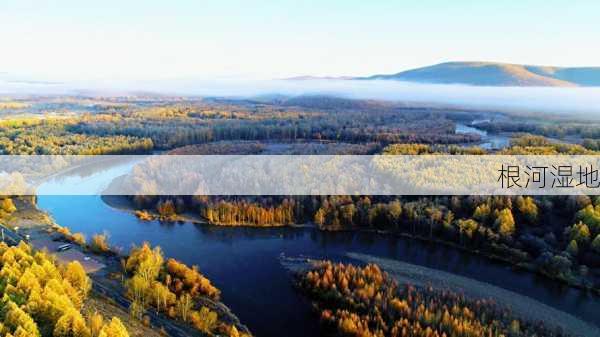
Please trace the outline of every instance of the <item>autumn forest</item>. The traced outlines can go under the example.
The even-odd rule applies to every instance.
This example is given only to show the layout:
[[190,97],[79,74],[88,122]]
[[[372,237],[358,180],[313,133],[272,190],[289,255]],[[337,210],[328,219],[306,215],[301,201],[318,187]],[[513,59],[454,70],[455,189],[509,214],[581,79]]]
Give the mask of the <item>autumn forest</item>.
[[[300,335],[302,325],[313,326],[320,336],[382,336],[577,336],[586,326],[599,327],[591,316],[546,322],[528,316],[504,302],[506,296],[473,296],[468,289],[387,273],[386,266],[350,258],[357,237],[368,236],[374,242],[359,242],[367,252],[414,264],[425,263],[418,258],[380,253],[377,240],[393,240],[396,246],[442,247],[459,256],[470,256],[506,272],[507,279],[518,273],[550,287],[574,290],[594,310],[600,290],[600,198],[593,196],[394,196],[372,195],[192,196],[105,196],[99,198],[106,216],[99,216],[86,206],[58,209],[63,197],[3,196],[0,203],[3,242],[0,246],[0,331],[3,336],[140,336],[148,334],[178,336],[274,336],[280,327],[252,310],[262,298],[247,298],[239,288],[251,286],[242,279],[259,280],[264,274],[287,282],[280,309],[264,309],[282,313],[296,306],[303,308],[302,321],[294,326]],[[533,116],[432,105],[413,106],[387,101],[345,99],[330,96],[260,97],[250,99],[140,96],[119,97],[31,97],[0,100],[0,153],[4,155],[210,154],[229,155],[327,154],[346,155],[408,155],[440,154],[463,155],[516,154],[597,155],[600,150],[600,123],[578,119],[537,118]],[[200,244],[184,247],[182,242],[196,238],[218,242],[212,254]],[[540,307],[568,311],[564,302],[544,302],[540,294],[535,300]],[[246,265],[268,263],[250,259],[262,249],[272,255],[256,255],[272,264],[247,269]],[[473,271],[461,273],[479,282],[493,282]],[[528,284],[504,289],[525,295]],[[303,255],[300,242],[316,244]],[[225,269],[229,262],[249,275]],[[248,249],[254,250],[243,263],[237,260]],[[234,257],[214,257],[224,248]],[[491,136],[504,140],[500,147],[490,142]],[[74,195],[69,203],[89,202]],[[340,235],[352,238],[342,243],[335,241]],[[208,261],[223,259],[223,268]],[[295,268],[282,268],[294,260]]]

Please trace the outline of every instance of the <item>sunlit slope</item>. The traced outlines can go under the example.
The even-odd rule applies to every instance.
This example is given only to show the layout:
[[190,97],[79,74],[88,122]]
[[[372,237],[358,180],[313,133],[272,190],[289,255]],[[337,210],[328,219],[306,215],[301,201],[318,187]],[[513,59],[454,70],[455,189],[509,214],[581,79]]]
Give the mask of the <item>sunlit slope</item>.
[[581,86],[600,86],[600,67],[573,67],[569,68],[536,66],[525,66],[526,69],[541,76],[549,77],[572,83]]
[[397,80],[415,82],[449,84],[462,84],[484,86],[552,86],[556,87],[583,86],[600,86],[600,67],[589,67],[571,68],[536,66],[486,62],[449,62],[388,75],[376,75],[361,79],[374,79]]

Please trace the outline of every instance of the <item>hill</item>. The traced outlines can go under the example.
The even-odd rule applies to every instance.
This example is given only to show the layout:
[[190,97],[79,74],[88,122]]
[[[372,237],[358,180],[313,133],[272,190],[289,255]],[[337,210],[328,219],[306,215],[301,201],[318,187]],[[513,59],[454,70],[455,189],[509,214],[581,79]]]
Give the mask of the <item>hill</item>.
[[377,75],[355,79],[362,79],[397,80],[402,81],[445,84],[461,84],[481,86],[547,86],[561,87],[584,86],[600,86],[600,67],[561,67],[539,66],[486,62],[448,62],[387,75]]

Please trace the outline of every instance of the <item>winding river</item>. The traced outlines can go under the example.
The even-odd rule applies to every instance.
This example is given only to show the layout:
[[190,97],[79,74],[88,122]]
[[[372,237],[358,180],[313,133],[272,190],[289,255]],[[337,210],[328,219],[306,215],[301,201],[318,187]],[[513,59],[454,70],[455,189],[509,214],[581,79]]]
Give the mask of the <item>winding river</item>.
[[[436,274],[436,279],[451,279],[460,284],[472,279],[485,293],[488,289],[501,289],[503,296],[517,295],[531,302],[534,310],[536,305],[549,308],[563,316],[573,319],[581,326],[592,327],[586,336],[597,335],[592,330],[600,326],[600,298],[581,291],[563,286],[528,272],[515,270],[508,266],[462,252],[452,248],[393,236],[361,232],[322,232],[313,228],[230,228],[184,223],[165,224],[157,221],[144,222],[139,220],[130,213],[107,206],[99,196],[60,196],[40,195],[38,205],[53,216],[56,222],[76,232],[83,232],[88,237],[104,231],[109,232],[111,244],[127,249],[133,244],[141,244],[144,240],[162,247],[166,255],[197,266],[222,290],[223,300],[257,337],[295,337],[318,336],[318,318],[312,315],[310,304],[293,288],[289,271],[281,262],[281,256],[323,258],[347,261],[352,260],[385,259],[386,263],[397,261],[397,270],[405,270],[404,265],[419,268],[420,278]],[[130,170],[132,163],[121,163],[103,171],[81,174],[72,171],[68,177],[57,177],[38,188],[41,193],[49,193],[53,188],[70,189],[85,184],[96,186],[100,192],[112,179]]]
[[484,149],[491,150],[495,150],[504,148],[509,146],[510,141],[510,137],[506,135],[498,134],[491,134],[484,130],[471,126],[461,123],[456,123],[455,129],[455,133],[460,134],[475,134],[481,136],[481,141],[478,143],[476,145]]

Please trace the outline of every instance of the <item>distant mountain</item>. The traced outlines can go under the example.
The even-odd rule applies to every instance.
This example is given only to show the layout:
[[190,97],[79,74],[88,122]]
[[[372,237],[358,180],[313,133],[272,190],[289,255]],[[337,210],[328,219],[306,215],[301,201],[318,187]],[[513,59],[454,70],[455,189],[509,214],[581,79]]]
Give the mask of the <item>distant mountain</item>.
[[361,79],[395,80],[426,83],[449,84],[461,84],[481,86],[554,86],[558,87],[581,86],[600,86],[600,67],[562,67],[538,66],[485,62],[449,62],[388,75],[376,75],[368,77],[354,78]]
[[354,77],[348,76],[336,76],[338,77],[332,76],[311,76],[305,75],[307,76],[298,76],[286,78],[282,79],[284,80],[301,81],[322,80],[350,80],[354,79]]

